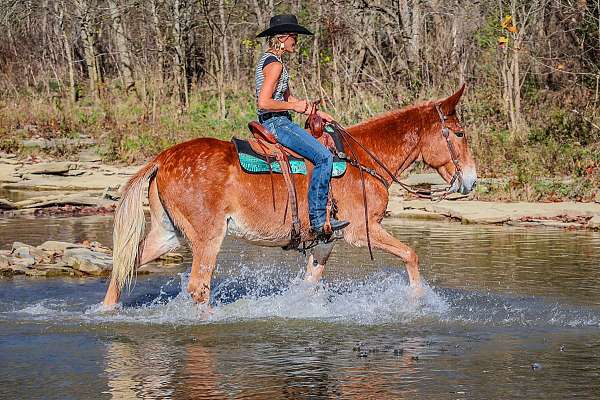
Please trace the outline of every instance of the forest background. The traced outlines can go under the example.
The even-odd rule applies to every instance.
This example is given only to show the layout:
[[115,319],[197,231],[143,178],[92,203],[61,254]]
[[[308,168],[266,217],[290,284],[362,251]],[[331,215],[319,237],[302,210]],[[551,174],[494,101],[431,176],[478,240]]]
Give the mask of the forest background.
[[[381,0],[375,1],[163,0],[0,0],[0,150],[28,155],[32,150],[22,146],[22,140],[29,137],[68,138],[93,137],[105,161],[140,162],[174,144],[204,135],[228,140],[232,135],[246,136],[246,123],[255,118],[254,67],[265,43],[255,38],[275,13],[292,13],[316,35],[299,37],[299,51],[288,59],[294,95],[303,98],[323,97],[328,111],[344,124],[351,124],[382,112],[425,100],[446,97],[466,82],[467,89],[459,111],[478,164],[478,173],[485,178],[475,197],[486,199],[545,201],[568,199],[583,201],[600,200],[600,0]],[[53,149],[51,156],[70,158],[76,149],[66,146]]]

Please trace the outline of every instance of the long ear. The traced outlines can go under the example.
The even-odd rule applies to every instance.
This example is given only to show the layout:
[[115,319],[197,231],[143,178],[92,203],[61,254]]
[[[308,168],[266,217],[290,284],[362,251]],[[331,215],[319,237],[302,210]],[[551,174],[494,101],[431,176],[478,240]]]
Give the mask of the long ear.
[[460,89],[455,93],[446,99],[442,100],[441,105],[443,111],[445,115],[449,115],[453,114],[458,103],[463,93],[465,88],[464,82]]

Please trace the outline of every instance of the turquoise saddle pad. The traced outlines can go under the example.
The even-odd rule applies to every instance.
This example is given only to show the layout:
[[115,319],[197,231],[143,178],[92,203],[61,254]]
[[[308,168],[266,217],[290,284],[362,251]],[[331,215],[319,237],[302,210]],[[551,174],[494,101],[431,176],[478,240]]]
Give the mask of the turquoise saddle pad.
[[[264,157],[254,152],[246,141],[241,139],[233,138],[232,140],[236,147],[238,153],[240,164],[243,170],[249,173],[255,173],[257,174],[270,172],[269,164]],[[307,175],[307,170],[304,159],[290,158],[290,166],[293,174]],[[347,166],[346,162],[335,157],[333,164],[332,177],[339,177],[345,174]],[[274,160],[270,160],[271,170],[274,173],[281,173],[281,169],[279,163]]]

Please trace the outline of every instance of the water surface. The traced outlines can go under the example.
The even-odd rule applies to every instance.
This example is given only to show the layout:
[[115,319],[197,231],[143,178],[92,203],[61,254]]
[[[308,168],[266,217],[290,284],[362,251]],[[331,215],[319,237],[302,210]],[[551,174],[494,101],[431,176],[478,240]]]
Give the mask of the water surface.
[[[185,263],[170,274],[139,277],[132,292],[124,297],[121,309],[106,314],[98,309],[106,287],[106,279],[42,278],[0,279],[0,398],[360,398],[494,399],[499,398],[596,398],[600,388],[600,234],[592,232],[477,226],[435,222],[388,222],[388,226],[395,236],[413,246],[419,254],[422,274],[428,284],[424,298],[414,300],[407,286],[407,274],[398,259],[378,251],[370,262],[367,250],[341,245],[335,248],[321,286],[304,285],[301,279],[305,261],[299,253],[250,246],[237,240],[226,240],[213,281],[212,312],[194,305],[184,290],[191,256],[184,248]],[[0,244],[5,249],[15,240],[37,245],[46,240],[95,240],[111,245],[111,217],[1,219]]]

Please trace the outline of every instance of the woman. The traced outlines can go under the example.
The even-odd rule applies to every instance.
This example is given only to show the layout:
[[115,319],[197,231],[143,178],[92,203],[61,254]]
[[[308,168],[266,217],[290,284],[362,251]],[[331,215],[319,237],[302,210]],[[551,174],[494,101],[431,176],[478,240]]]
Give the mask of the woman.
[[[311,227],[317,234],[322,234],[326,218],[326,208],[333,162],[333,154],[306,131],[292,122],[290,111],[294,111],[301,114],[310,115],[312,106],[310,102],[292,96],[288,86],[289,74],[282,60],[282,54],[295,52],[298,34],[313,35],[310,31],[299,25],[294,15],[276,15],[270,19],[269,28],[260,33],[257,37],[268,37],[268,49],[260,59],[256,68],[256,93],[259,122],[275,135],[279,142],[312,162],[314,167],[310,182],[308,194],[309,215]],[[331,230],[338,230],[347,226],[349,222],[330,218]],[[316,111],[325,121],[331,121],[332,117],[325,112]]]

